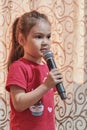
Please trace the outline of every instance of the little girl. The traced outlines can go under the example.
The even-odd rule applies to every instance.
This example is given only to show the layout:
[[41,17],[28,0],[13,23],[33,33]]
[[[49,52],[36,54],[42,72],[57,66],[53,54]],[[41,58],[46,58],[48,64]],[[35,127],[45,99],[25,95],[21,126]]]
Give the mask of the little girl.
[[12,33],[12,46],[11,51],[9,56],[8,67],[8,72],[6,86],[6,90],[10,92],[10,103],[11,107],[10,120],[10,130],[55,130],[55,124],[54,105],[53,88],[57,83],[62,82],[62,76],[58,69],[57,68],[53,69],[49,72],[49,70],[46,63],[43,58],[43,52],[49,50],[50,50],[51,41],[50,36],[51,38],[51,27],[50,23],[48,19],[45,15],[40,13],[36,11],[32,11],[30,12],[24,13],[21,17],[16,19],[13,24]]

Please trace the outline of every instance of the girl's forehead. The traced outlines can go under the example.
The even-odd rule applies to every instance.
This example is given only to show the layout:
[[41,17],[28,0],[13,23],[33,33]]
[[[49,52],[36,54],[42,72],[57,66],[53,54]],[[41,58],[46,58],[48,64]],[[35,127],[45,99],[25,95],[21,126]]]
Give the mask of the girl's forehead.
[[40,33],[51,33],[51,26],[49,22],[45,20],[39,20],[36,24],[36,25],[32,27],[31,32]]

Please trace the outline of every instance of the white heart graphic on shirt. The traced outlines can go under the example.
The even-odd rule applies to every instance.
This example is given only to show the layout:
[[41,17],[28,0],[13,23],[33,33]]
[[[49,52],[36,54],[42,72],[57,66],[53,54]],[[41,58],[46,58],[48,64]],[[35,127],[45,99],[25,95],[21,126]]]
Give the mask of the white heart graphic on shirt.
[[48,107],[48,110],[51,114],[52,110],[52,107]]

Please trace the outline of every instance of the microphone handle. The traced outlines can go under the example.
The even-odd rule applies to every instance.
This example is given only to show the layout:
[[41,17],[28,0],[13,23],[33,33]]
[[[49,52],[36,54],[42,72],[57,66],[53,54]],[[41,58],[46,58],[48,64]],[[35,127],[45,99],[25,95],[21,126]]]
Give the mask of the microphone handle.
[[[56,88],[62,100],[66,99],[67,97],[66,98],[66,94],[62,81],[60,84],[59,82],[56,86]],[[52,68],[57,68],[57,67],[53,58],[51,57],[47,59],[47,63],[49,70],[54,69]]]

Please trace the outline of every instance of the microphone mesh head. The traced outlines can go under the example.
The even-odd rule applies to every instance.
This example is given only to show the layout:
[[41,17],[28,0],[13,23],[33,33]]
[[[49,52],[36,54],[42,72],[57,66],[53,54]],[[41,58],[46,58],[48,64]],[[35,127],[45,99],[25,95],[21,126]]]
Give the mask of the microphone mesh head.
[[43,58],[46,60],[52,57],[53,57],[53,53],[49,50],[44,52],[43,53]]

